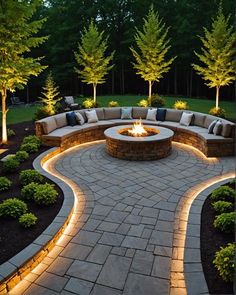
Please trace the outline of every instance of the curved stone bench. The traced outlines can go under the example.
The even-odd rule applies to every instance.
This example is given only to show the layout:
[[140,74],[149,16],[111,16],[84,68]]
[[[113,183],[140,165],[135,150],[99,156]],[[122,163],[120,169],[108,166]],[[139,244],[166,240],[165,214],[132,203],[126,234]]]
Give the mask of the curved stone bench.
[[[105,139],[104,132],[107,128],[118,125],[124,125],[131,124],[141,118],[144,124],[155,125],[166,127],[174,131],[174,136],[172,140],[195,147],[208,157],[213,157],[230,156],[234,155],[235,130],[235,126],[232,122],[213,116],[196,112],[192,112],[194,115],[191,125],[186,127],[179,124],[183,111],[171,109],[167,109],[165,121],[151,121],[146,119],[148,108],[134,107],[132,109],[132,120],[121,120],[121,108],[117,107],[115,108],[95,108],[99,121],[96,123],[86,123],[83,125],[77,125],[72,127],[67,125],[66,117],[66,113],[56,115],[36,121],[36,135],[41,138],[44,144],[50,146],[58,146],[63,151],[75,145],[92,141]],[[207,129],[211,122],[217,119],[222,120],[223,126],[221,135],[217,135],[209,134]],[[85,110],[77,110],[84,118],[86,120]]]

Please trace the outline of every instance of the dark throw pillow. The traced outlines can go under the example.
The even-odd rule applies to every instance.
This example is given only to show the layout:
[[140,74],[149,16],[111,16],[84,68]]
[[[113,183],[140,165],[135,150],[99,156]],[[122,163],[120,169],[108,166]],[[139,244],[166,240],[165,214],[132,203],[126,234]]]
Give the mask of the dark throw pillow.
[[162,108],[158,108],[157,111],[156,117],[157,121],[165,121],[166,113],[166,109]]
[[70,113],[66,113],[66,118],[69,126],[73,126],[77,125],[77,121],[75,112],[68,112]]

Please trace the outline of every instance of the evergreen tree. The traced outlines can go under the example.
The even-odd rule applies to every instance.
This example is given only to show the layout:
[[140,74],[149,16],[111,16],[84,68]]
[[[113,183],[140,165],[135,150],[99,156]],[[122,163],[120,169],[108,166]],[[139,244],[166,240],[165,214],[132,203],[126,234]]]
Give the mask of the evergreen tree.
[[37,47],[45,41],[46,37],[34,37],[34,36],[42,26],[44,19],[32,21],[32,17],[41,1],[37,0],[28,1],[2,0],[0,3],[0,89],[2,104],[2,143],[7,143],[7,132],[6,121],[8,109],[6,105],[7,95],[7,91],[14,92],[16,88],[21,89],[26,85],[30,76],[36,76],[46,67],[40,66],[40,58],[33,58],[28,56],[28,54],[31,50],[31,48]]
[[206,82],[205,84],[211,88],[216,87],[216,109],[220,108],[219,107],[219,91],[221,86],[226,86],[233,82],[236,78],[235,72],[236,70],[236,62],[235,57],[236,51],[235,46],[236,38],[236,34],[233,27],[229,25],[229,20],[230,16],[225,17],[222,11],[222,7],[220,5],[218,12],[218,14],[215,19],[213,19],[211,32],[204,27],[205,37],[199,37],[203,44],[203,46],[201,49],[203,54],[195,53],[196,55],[202,63],[202,65],[193,64],[193,67],[199,75],[201,75]]
[[170,64],[173,62],[174,58],[172,58],[165,62],[165,57],[170,47],[169,42],[167,38],[168,28],[165,28],[165,24],[159,18],[158,13],[154,12],[153,6],[151,7],[147,16],[144,20],[143,31],[138,30],[136,29],[137,32],[135,36],[135,40],[138,48],[140,49],[138,53],[134,48],[130,48],[137,63],[133,63],[135,69],[137,69],[137,74],[141,76],[144,80],[149,82],[149,105],[151,105],[152,86],[155,81],[159,81],[163,76],[164,73],[168,72],[170,68]]
[[43,97],[39,97],[42,102],[44,106],[45,107],[43,107],[48,114],[49,115],[54,115],[56,111],[56,105],[61,99],[61,97],[58,98],[58,97],[60,93],[58,90],[59,88],[56,84],[53,79],[52,73],[50,72],[45,82],[45,86],[43,88],[44,91],[42,93]]
[[75,57],[78,64],[80,68],[75,68],[76,71],[82,79],[82,82],[93,85],[94,97],[94,102],[96,105],[96,90],[97,84],[103,84],[105,81],[105,76],[108,72],[114,65],[108,66],[113,57],[114,52],[109,56],[105,57],[105,52],[107,48],[107,38],[103,39],[104,32],[99,33],[97,26],[92,22],[91,22],[88,29],[85,29],[83,34],[81,38],[81,44],[79,44],[79,52],[75,53]]

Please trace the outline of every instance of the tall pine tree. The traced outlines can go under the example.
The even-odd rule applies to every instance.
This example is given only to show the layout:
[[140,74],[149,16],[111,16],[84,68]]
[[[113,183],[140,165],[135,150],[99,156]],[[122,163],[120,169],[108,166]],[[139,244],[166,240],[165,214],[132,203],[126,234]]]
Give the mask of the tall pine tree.
[[229,25],[229,20],[230,16],[225,17],[222,11],[222,7],[220,5],[217,16],[213,19],[211,32],[204,27],[205,37],[199,37],[203,44],[202,50],[202,54],[197,53],[195,52],[196,55],[202,63],[201,65],[193,64],[193,67],[199,75],[201,75],[206,82],[205,84],[211,88],[216,87],[216,109],[220,108],[219,107],[219,92],[221,86],[226,86],[233,82],[236,78],[236,62],[235,58],[236,50],[235,46],[236,38],[236,34],[233,27]]
[[7,143],[7,134],[6,121],[8,109],[6,105],[7,95],[7,91],[14,92],[16,88],[21,89],[26,85],[30,76],[36,76],[46,67],[40,66],[40,58],[34,58],[28,56],[31,49],[40,45],[45,41],[46,37],[36,37],[34,36],[42,26],[44,19],[32,21],[32,17],[41,2],[40,0],[36,0],[28,1],[24,0],[20,1],[10,0],[2,0],[0,3],[0,91],[2,102],[2,143]]
[[159,81],[163,76],[163,74],[169,71],[171,63],[173,62],[174,58],[165,61],[166,55],[170,47],[169,42],[167,38],[168,29],[163,22],[159,17],[158,13],[154,11],[153,7],[151,7],[147,16],[144,20],[143,31],[137,30],[135,37],[135,39],[139,52],[134,49],[135,48],[130,48],[136,61],[133,65],[136,70],[137,68],[137,74],[141,76],[144,80],[149,82],[149,105],[151,105],[152,86],[155,81]]
[[112,69],[113,65],[108,66],[113,57],[114,52],[109,56],[105,57],[105,53],[108,47],[107,42],[107,38],[103,39],[104,32],[99,32],[97,27],[92,21],[88,28],[84,30],[84,33],[81,38],[81,44],[79,44],[79,50],[77,54],[75,51],[75,57],[78,64],[80,68],[75,68],[76,71],[82,79],[82,82],[93,85],[94,98],[94,102],[96,105],[96,90],[97,84],[103,84],[105,81],[105,76],[108,72],[108,71]]

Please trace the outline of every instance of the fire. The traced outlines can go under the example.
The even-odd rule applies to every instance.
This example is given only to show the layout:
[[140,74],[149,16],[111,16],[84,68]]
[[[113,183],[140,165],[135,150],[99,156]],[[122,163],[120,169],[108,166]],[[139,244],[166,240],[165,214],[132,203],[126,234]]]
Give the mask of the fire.
[[132,128],[128,130],[128,133],[133,136],[140,137],[138,136],[143,136],[147,135],[148,132],[144,129],[141,119],[139,120],[138,120],[133,124]]

